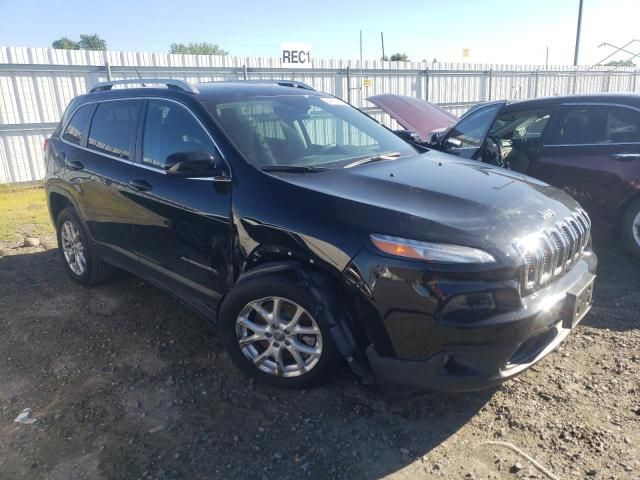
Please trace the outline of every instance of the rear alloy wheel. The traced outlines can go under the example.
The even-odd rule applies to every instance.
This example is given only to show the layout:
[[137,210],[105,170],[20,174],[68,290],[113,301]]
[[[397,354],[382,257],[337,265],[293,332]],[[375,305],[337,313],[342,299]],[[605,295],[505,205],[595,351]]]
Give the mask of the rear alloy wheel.
[[236,365],[246,374],[256,380],[269,385],[281,387],[303,388],[325,380],[337,372],[343,360],[336,348],[329,332],[333,320],[326,305],[320,305],[303,285],[290,275],[271,273],[251,277],[241,281],[228,293],[221,307],[218,317],[220,335],[226,350]]
[[640,199],[637,199],[628,207],[623,216],[621,224],[621,235],[627,249],[631,254],[637,257],[640,257]]
[[60,234],[61,238],[61,244],[63,255],[70,270],[75,274],[80,276],[85,272],[87,264],[85,253],[85,249],[82,238],[79,231],[74,224],[70,220],[66,220],[62,225],[62,230]]
[[82,285],[88,286],[98,284],[107,280],[112,277],[115,271],[113,267],[104,263],[99,257],[82,223],[73,208],[69,207],[61,211],[56,221],[56,230],[59,250],[61,254],[65,268],[72,280]]

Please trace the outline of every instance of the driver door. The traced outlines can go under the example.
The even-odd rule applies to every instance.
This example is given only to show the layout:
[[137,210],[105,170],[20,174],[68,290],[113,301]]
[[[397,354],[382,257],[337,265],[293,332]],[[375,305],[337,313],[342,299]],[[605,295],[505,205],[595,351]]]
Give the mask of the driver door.
[[442,150],[448,153],[471,159],[478,159],[480,151],[489,130],[498,115],[505,105],[505,101],[491,103],[477,108],[463,117],[462,120],[452,127],[442,141]]
[[138,141],[140,153],[130,178],[130,195],[139,214],[133,227],[135,248],[143,268],[149,276],[176,292],[187,295],[215,308],[220,298],[230,287],[232,277],[231,183],[218,181],[214,178],[195,178],[167,175],[165,168],[166,158],[175,153],[201,151],[209,153],[216,159],[222,158],[211,136],[196,116],[185,104],[166,99],[151,99],[146,102],[141,137]]

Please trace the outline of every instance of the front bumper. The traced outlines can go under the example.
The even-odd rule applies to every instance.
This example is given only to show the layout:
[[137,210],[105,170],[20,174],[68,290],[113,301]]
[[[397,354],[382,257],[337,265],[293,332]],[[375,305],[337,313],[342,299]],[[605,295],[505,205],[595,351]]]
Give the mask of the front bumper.
[[[423,337],[423,343],[428,343],[432,353],[425,358],[407,358],[397,347],[394,355],[382,353],[372,344],[366,351],[370,366],[379,384],[386,390],[397,390],[401,387],[417,390],[468,391],[489,388],[517,375],[543,358],[561,343],[589,309],[597,260],[594,254],[588,253],[569,271],[542,290],[523,298],[521,307],[506,314],[501,314],[462,326],[444,326],[433,317],[423,316],[423,323],[430,326],[432,334],[428,341]],[[587,302],[583,302],[579,316],[575,316],[568,306],[573,306],[572,297],[573,292],[581,292],[588,289]],[[391,327],[392,342],[395,346],[404,344]],[[395,323],[401,323],[401,319],[395,318],[393,322],[385,321],[387,329]],[[414,328],[414,336],[421,339],[420,328]],[[411,329],[404,328],[404,337],[411,334]]]

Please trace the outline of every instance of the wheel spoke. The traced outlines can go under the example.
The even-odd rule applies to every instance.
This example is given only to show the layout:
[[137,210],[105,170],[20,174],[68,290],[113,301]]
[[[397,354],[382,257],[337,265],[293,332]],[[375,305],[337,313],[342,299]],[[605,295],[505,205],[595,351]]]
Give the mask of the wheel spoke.
[[263,362],[273,354],[273,346],[269,344],[269,347],[263,351],[263,352],[253,359],[254,364],[257,366],[261,365]]
[[304,312],[303,308],[299,306],[296,306],[296,310],[292,318],[287,324],[284,328],[289,330],[293,329],[294,326],[296,326]]
[[276,362],[277,375],[282,375],[284,372],[283,350],[282,348],[277,348],[278,349],[275,349],[274,355]]
[[288,348],[289,353],[291,354],[298,367],[303,373],[306,372],[306,367],[305,363],[300,354],[299,351],[294,348]]
[[276,296],[273,300],[273,307],[271,317],[273,323],[278,323],[280,319],[280,315],[282,299],[277,297]]
[[307,354],[307,355],[315,357],[315,356],[319,356],[321,352],[314,348],[304,344],[296,340],[292,342],[291,348],[296,350],[301,353]]
[[266,322],[271,323],[271,314],[260,304],[256,302],[252,302],[250,305],[252,309],[256,311]]
[[251,343],[257,342],[258,341],[265,340],[265,336],[263,334],[255,333],[253,334],[245,337],[239,338],[238,342],[241,347],[243,347]]
[[263,335],[267,332],[266,327],[252,321],[246,317],[239,317],[237,322],[247,328],[253,331],[254,333]]
[[319,329],[313,326],[309,327],[305,326],[297,326],[293,329],[292,333],[294,334],[301,335],[307,335],[316,336],[320,334],[320,333]]

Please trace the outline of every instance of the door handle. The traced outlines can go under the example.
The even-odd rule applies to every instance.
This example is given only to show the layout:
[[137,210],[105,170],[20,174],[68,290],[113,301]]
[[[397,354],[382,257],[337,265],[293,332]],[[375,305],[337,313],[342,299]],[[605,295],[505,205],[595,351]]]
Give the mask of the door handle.
[[129,180],[129,185],[135,189],[139,191],[149,191],[153,189],[153,187],[151,184],[144,180],[139,179],[135,179],[130,181]]
[[610,155],[610,158],[620,161],[630,161],[640,159],[640,153],[618,153]]
[[73,160],[69,160],[65,159],[65,164],[70,170],[79,171],[84,169],[84,166],[82,162]]

